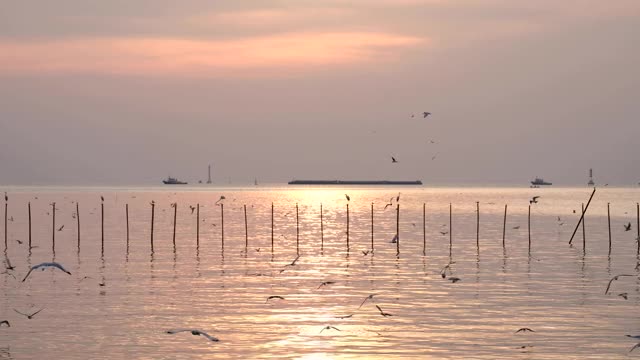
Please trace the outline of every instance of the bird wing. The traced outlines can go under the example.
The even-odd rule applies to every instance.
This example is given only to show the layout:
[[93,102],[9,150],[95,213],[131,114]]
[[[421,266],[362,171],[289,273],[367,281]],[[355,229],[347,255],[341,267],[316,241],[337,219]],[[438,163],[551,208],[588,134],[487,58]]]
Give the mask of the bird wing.
[[368,299],[370,299],[370,297],[366,297],[363,301],[358,308],[359,309],[361,308]]
[[16,309],[13,309],[15,312],[27,317],[29,317],[29,315],[21,312]]
[[381,314],[383,313],[383,311],[377,304],[375,305],[377,309],[378,309]]
[[202,331],[197,330],[198,334],[204,337],[205,337],[211,341],[216,342],[220,341],[219,340],[219,339],[208,334]]
[[640,343],[638,343],[634,345],[629,351],[630,352],[631,352],[637,348],[640,347]]
[[333,326],[331,326],[329,327],[335,330],[340,331],[341,331],[341,330]]
[[58,263],[54,262],[50,263],[46,266],[52,266],[57,268],[70,275],[72,274],[63,267],[63,266]]
[[167,330],[166,333],[170,334],[174,334],[182,332],[190,332],[193,330],[189,329],[170,329],[172,330]]
[[41,309],[37,311],[30,315],[32,317],[34,316],[43,310],[45,309],[43,308],[41,308]]
[[23,278],[22,282],[24,282],[29,276],[34,269],[35,267],[37,270],[37,266],[32,267],[28,272],[27,275]]

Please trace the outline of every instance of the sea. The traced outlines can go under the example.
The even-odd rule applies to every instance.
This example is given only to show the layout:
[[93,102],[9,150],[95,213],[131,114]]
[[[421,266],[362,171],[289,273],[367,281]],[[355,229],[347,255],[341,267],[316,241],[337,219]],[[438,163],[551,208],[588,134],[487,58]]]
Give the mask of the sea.
[[[11,326],[0,325],[0,359],[413,359],[620,359],[640,356],[640,349],[631,350],[640,340],[625,335],[640,335],[640,275],[637,219],[640,188],[588,187],[556,188],[501,187],[211,186],[186,186],[152,187],[2,187],[9,200],[0,199],[0,244],[4,249],[0,279],[0,321],[7,320]],[[55,268],[36,269],[24,279],[33,265],[55,261],[71,274]],[[190,330],[201,331],[220,341],[213,341]],[[583,223],[579,224],[583,206],[587,207]]]

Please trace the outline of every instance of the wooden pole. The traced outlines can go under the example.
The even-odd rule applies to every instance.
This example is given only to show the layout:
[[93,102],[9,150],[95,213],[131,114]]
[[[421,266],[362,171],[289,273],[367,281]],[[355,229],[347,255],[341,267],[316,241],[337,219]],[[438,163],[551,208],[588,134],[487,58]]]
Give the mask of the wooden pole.
[[101,253],[104,254],[104,204],[102,201],[101,206]]
[[323,233],[323,206],[321,202],[320,207],[320,218],[321,236],[321,251],[323,251],[324,236]]
[[637,203],[637,227],[636,225],[637,233],[637,255],[640,254],[640,203]]
[[80,237],[81,239],[80,230],[80,219],[79,204],[80,203],[76,202],[76,211],[77,229],[77,247],[79,252],[80,246]]
[[222,203],[220,203],[221,211],[221,247],[223,251],[224,249],[224,204]]
[[479,252],[479,237],[480,219],[479,204],[478,200],[476,203],[477,207],[477,212],[476,210],[477,216],[477,248]]
[[271,208],[271,251],[273,254],[274,246],[274,205],[272,201]]
[[611,253],[612,241],[611,234],[611,230],[610,211],[610,203],[607,203],[607,207],[608,223],[608,230],[609,248],[609,254]]
[[426,203],[423,203],[423,255],[426,255]]
[[400,239],[399,232],[400,212],[400,208],[399,204],[397,204],[396,219],[396,241],[397,255],[399,255],[400,251]]
[[154,250],[154,220],[155,208],[155,204],[152,200],[151,207],[151,232],[150,237],[151,251],[153,254]]
[[298,255],[299,253],[299,210],[298,203],[296,203],[296,248]]
[[173,232],[173,242],[174,250],[176,247],[176,236],[177,218],[177,202],[173,204],[174,210]]
[[28,239],[29,243],[29,247],[31,250],[32,246],[32,234],[31,215],[31,206],[29,201],[28,203],[28,223],[29,227],[28,231],[29,237]]
[[450,258],[452,254],[452,205],[450,202],[449,211],[449,227],[450,243],[449,250],[450,250],[449,254]]
[[196,245],[198,249],[199,247],[199,228],[200,224],[199,217],[199,202],[196,207],[197,224],[196,225]]
[[371,252],[373,252],[374,248],[374,205],[372,201],[371,206]]
[[529,205],[528,210],[528,250],[530,254],[531,248],[531,205]]
[[[584,218],[582,222],[582,226],[583,244],[583,249],[586,249],[586,237],[585,224],[585,220]],[[582,203],[581,206],[582,212],[584,212],[584,203]]]
[[7,228],[8,208],[8,199],[5,194],[5,199],[4,226],[4,237],[5,251],[7,250],[8,244]]
[[594,187],[593,191],[582,213],[578,223],[577,223],[573,233],[569,242],[569,245],[572,245],[571,244],[576,232],[577,232],[578,228],[583,220],[585,214],[594,195],[596,191],[596,188]]
[[248,233],[247,214],[247,209],[245,204],[244,207],[244,214],[245,232],[245,254],[248,247]]
[[503,250],[506,246],[505,247],[506,229],[507,211],[507,204],[505,204],[504,214],[503,227],[503,233],[502,242]]
[[55,253],[55,234],[56,230],[55,225],[55,202],[53,202],[52,205],[52,251],[54,255]]
[[127,249],[129,246],[129,215],[128,204],[125,205],[126,229],[126,233]]
[[349,240],[349,222],[350,224],[349,217],[349,205],[347,202],[346,206],[347,224],[346,236],[347,244],[347,250],[348,252],[350,247]]

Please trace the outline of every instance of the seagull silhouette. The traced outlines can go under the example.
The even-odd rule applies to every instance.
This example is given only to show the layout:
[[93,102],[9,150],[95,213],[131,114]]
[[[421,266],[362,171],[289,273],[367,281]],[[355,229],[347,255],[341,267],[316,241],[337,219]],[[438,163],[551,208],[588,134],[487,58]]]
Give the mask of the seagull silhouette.
[[423,112],[423,118],[425,118],[429,116],[430,115],[432,114],[429,112]]
[[14,310],[15,312],[20,314],[28,318],[29,319],[31,319],[37,314],[43,310],[45,309],[43,308],[41,308],[41,309],[35,312],[30,314],[26,314],[19,311],[15,309]]
[[457,277],[450,277],[449,280],[453,283],[457,283],[455,282],[461,281],[461,279]]
[[210,335],[203,331],[195,329],[177,329],[173,330],[167,330],[166,333],[171,334],[175,334],[181,332],[190,332],[192,335],[197,336],[202,336],[208,339],[213,342],[217,342],[220,340],[219,339]]
[[371,294],[367,296],[363,301],[358,308],[359,310],[362,307],[367,300],[373,300],[373,297],[378,294]]
[[223,195],[217,200],[215,204],[217,205],[220,201],[224,200],[227,198]]
[[541,197],[539,196],[535,196],[529,201],[530,203],[531,204],[538,203],[537,199]]
[[104,202],[104,197],[103,196],[99,196],[101,197],[101,201]]
[[351,314],[347,315],[341,316],[335,317],[339,319],[344,319],[353,317],[354,314]]
[[8,320],[3,320],[1,321],[0,322],[0,327],[4,324],[6,324],[7,327],[11,327],[11,326]]
[[393,205],[392,203],[387,203],[389,204],[386,204],[383,210],[386,210],[386,208]]
[[624,225],[625,231],[630,231],[631,229],[631,224],[630,222],[626,225]]
[[626,301],[628,298],[628,294],[627,292],[623,292],[625,293],[621,293],[617,295],[625,299]]
[[47,267],[53,267],[57,268],[70,275],[72,274],[63,267],[63,266],[56,262],[46,262],[36,265],[32,266],[27,274],[22,281],[23,282],[27,279],[33,270],[38,270],[36,269],[42,268],[42,270]]
[[320,334],[321,333],[325,330],[328,330],[333,329],[338,331],[342,331],[341,330],[333,326],[325,326],[324,328],[320,330]]
[[335,281],[325,281],[327,282],[322,282],[318,287],[317,289],[319,289],[323,286],[332,285],[330,284],[335,284]]
[[396,163],[399,162],[395,159],[396,158],[392,156],[391,159],[392,159],[392,163]]
[[276,299],[285,300],[285,298],[281,296],[275,295],[273,295],[268,297],[265,303],[272,299]]
[[522,328],[518,329],[515,333],[524,332],[535,332],[535,331],[529,328]]
[[58,231],[62,231],[62,230],[64,227],[64,225],[61,226],[61,227],[56,230]]
[[442,278],[446,278],[446,274],[448,270],[451,275],[451,270],[450,266],[454,263],[448,263],[441,269],[440,274]]
[[191,214],[193,214],[195,209],[197,208],[195,207],[190,205],[189,207],[191,211]]
[[345,196],[348,202],[349,200],[350,202],[350,198],[348,194],[345,194]]
[[376,307],[379,311],[382,316],[386,317],[393,316],[392,314],[384,312],[378,305],[375,305]]
[[617,281],[619,277],[627,276],[626,277],[634,276],[635,275],[623,274],[619,274],[621,275],[617,275],[610,279],[610,280],[604,294],[607,295],[611,286],[613,281]]

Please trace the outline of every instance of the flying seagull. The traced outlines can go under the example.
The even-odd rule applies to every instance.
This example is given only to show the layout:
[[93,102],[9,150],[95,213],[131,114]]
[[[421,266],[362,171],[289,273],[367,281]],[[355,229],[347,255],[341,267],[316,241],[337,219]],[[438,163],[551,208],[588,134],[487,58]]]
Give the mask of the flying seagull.
[[27,279],[33,270],[38,270],[36,269],[42,268],[42,270],[47,267],[53,267],[57,268],[70,275],[72,274],[63,267],[63,266],[56,262],[45,262],[40,264],[32,266],[27,274],[22,281],[23,282]]
[[383,210],[386,210],[386,208],[393,205],[392,203],[387,203],[384,208]]
[[266,301],[267,302],[272,299],[276,299],[285,300],[285,298],[281,296],[275,295],[271,295],[273,296],[269,296]]
[[211,336],[205,332],[195,329],[177,329],[175,330],[167,330],[166,333],[171,334],[175,334],[181,332],[191,332],[192,335],[197,336],[199,335],[204,337],[208,339],[213,342],[218,342],[219,340],[218,338]]
[[3,320],[1,321],[0,322],[0,327],[4,324],[6,324],[7,327],[11,327],[11,326],[8,320]]
[[628,298],[628,294],[627,292],[623,292],[625,293],[621,293],[617,295],[625,299],[626,301]]
[[455,282],[461,281],[461,279],[457,277],[450,277],[449,280],[453,283],[457,283]]
[[335,281],[325,281],[327,282],[322,282],[318,287],[317,289],[319,289],[323,286],[332,285],[330,284],[335,284]]
[[339,316],[335,318],[342,319],[350,318],[355,314],[350,314],[349,315]]
[[432,114],[429,112],[423,112],[423,118],[425,118],[429,116],[430,115]]
[[626,225],[624,225],[625,231],[630,231],[631,229],[631,224],[630,222]]
[[448,270],[450,274],[451,272],[450,265],[454,264],[453,263],[449,263],[443,267],[440,272],[442,278],[446,278],[446,274]]
[[386,317],[393,316],[392,314],[384,312],[378,305],[375,305],[376,307],[379,311],[382,316]]
[[342,331],[341,330],[333,326],[325,326],[320,332],[321,334],[324,330],[328,330],[333,329],[338,331]]
[[31,314],[26,314],[19,311],[15,309],[14,310],[15,312],[20,314],[28,318],[29,319],[31,319],[37,314],[43,310],[45,309],[43,308],[41,308],[41,309]]
[[227,198],[223,195],[222,194],[218,200],[215,204],[217,205],[220,201],[224,200]]
[[516,331],[515,333],[524,332],[535,332],[535,331],[529,328],[524,327],[526,328],[521,328]]
[[367,300],[373,300],[373,297],[378,294],[371,294],[367,296],[363,301],[358,308],[359,310],[362,307]]
[[396,158],[392,156],[391,159],[392,159],[392,163],[396,163],[399,162],[395,159]]
[[607,295],[609,291],[611,285],[613,281],[619,280],[618,279],[619,277],[626,276],[633,276],[635,275],[623,274],[619,274],[621,275],[617,275],[612,278],[611,279],[609,282],[607,287],[605,291],[605,295]]
[[62,231],[62,230],[64,227],[64,225],[61,226],[61,227],[56,230],[58,231]]
[[530,203],[531,204],[539,202],[536,200],[541,196],[535,196],[529,201]]
[[191,214],[193,214],[193,213],[196,208],[196,207],[190,205],[189,207],[191,210]]

